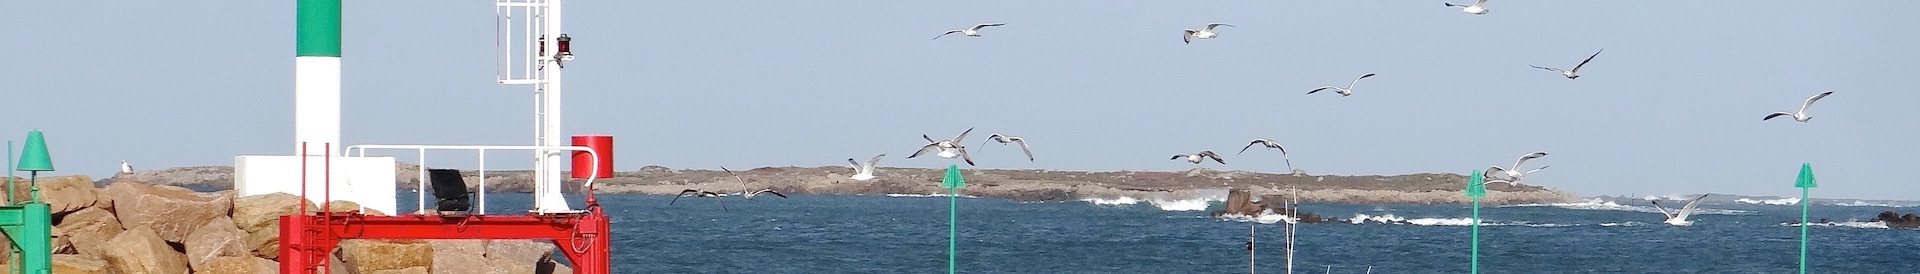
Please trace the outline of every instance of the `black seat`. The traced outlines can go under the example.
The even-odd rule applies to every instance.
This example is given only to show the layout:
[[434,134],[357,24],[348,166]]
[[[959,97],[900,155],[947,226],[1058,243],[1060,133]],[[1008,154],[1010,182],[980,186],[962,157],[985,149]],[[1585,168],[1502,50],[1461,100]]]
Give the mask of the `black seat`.
[[463,177],[457,169],[428,169],[428,177],[431,181],[433,194],[436,202],[436,210],[443,212],[468,212],[472,207],[470,192],[465,185]]

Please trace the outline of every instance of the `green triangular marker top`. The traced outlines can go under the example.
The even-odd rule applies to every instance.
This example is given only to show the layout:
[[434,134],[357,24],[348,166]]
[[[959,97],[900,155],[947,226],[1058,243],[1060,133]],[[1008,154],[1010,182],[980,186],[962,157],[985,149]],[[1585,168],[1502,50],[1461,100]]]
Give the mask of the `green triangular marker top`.
[[1479,170],[1472,171],[1472,173],[1465,189],[1465,194],[1470,198],[1477,199],[1485,196],[1485,182],[1483,173]]
[[965,185],[964,179],[956,165],[950,165],[940,187],[947,188],[963,188]]
[[1803,165],[1796,180],[1795,187],[1802,188],[1814,188],[1817,184],[1809,163],[1803,163]]

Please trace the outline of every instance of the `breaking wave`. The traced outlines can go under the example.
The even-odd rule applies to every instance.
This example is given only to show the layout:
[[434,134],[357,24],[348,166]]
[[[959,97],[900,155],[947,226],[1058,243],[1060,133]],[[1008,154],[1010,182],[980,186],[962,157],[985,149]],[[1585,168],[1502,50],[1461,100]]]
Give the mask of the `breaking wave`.
[[1175,192],[1150,194],[1145,197],[1104,197],[1084,198],[1080,200],[1100,206],[1122,206],[1133,205],[1145,202],[1165,211],[1205,211],[1215,202],[1225,201],[1227,191],[1223,190],[1206,190],[1177,191]]
[[1904,204],[1884,203],[1855,200],[1854,201],[1839,203],[1830,203],[1835,206],[1860,207],[1913,207],[1920,206],[1920,204],[1914,204],[1910,203]]
[[1298,221],[1283,214],[1273,214],[1269,211],[1267,212],[1263,212],[1257,216],[1250,216],[1242,214],[1227,214],[1219,216],[1220,219],[1229,221],[1246,222],[1252,222],[1264,224],[1272,224],[1284,222],[1287,223],[1295,223]]
[[[1548,206],[1568,209],[1591,210],[1605,210],[1639,212],[1654,213],[1660,213],[1661,211],[1650,205],[1622,205],[1615,202],[1597,198],[1591,198],[1585,201],[1573,203],[1531,204],[1514,205],[1501,207],[1533,207]],[[1753,211],[1744,210],[1718,209],[1700,207],[1695,210],[1694,214],[1699,215],[1746,215],[1753,214]]]
[[1802,200],[1797,197],[1788,197],[1790,198],[1768,199],[1761,199],[1743,198],[1735,200],[1736,203],[1766,205],[1796,205]]
[[[1356,213],[1354,217],[1348,221],[1353,224],[1381,223],[1388,224],[1408,224],[1424,226],[1468,226],[1473,224],[1473,220],[1469,218],[1419,218],[1409,219],[1402,217],[1396,216],[1392,213],[1375,216],[1362,213]],[[1498,225],[1496,224],[1482,222],[1481,225]]]
[[[1874,221],[1870,222],[1848,221],[1842,222],[1812,223],[1811,226],[1824,227],[1841,227],[1852,228],[1875,229],[1887,229],[1889,228],[1885,222]],[[1801,224],[1793,223],[1786,223],[1782,222],[1780,226],[1797,227],[1801,226]]]

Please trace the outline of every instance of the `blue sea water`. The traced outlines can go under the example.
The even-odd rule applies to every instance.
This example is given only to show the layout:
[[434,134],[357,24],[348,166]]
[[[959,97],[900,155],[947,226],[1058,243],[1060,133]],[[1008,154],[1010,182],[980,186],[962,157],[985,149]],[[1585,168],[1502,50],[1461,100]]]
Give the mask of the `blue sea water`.
[[[614,223],[614,273],[935,273],[947,270],[948,197],[798,195],[788,199],[759,197],[748,202],[729,196],[724,208],[711,199],[640,195],[601,195],[602,203]],[[1480,269],[1483,273],[1788,273],[1797,271],[1799,227],[1786,224],[1800,217],[1800,206],[1705,203],[1688,228],[1660,224],[1663,217],[1643,200],[1592,200],[1576,203],[1481,208]],[[986,198],[961,198],[957,200],[958,270],[973,273],[1238,273],[1248,270],[1248,227],[1255,227],[1255,269],[1265,273],[1285,273],[1283,225],[1212,218],[1204,211],[1168,210],[1149,202],[1104,205],[1084,201],[1025,203]],[[1302,210],[1340,218],[1400,219],[1414,224],[1305,224],[1298,227],[1294,271],[1307,273],[1395,273],[1469,273],[1471,207],[1460,205],[1384,205],[1304,204]],[[1862,222],[1882,211],[1916,212],[1914,207],[1813,205],[1811,216],[1843,222],[1811,227],[1811,273],[1920,273],[1920,230],[1889,229]],[[495,214],[524,211],[530,202],[526,194],[491,194],[488,209]],[[403,194],[402,209],[412,209],[413,197]]]

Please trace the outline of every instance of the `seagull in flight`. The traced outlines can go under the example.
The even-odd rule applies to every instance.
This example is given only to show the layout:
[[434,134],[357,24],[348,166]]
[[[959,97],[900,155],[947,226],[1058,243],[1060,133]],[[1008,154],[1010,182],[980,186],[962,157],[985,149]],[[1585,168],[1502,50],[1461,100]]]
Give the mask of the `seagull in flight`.
[[1283,154],[1283,158],[1286,162],[1289,171],[1293,170],[1290,164],[1290,158],[1285,148],[1276,142],[1268,139],[1261,138],[1257,139],[1254,139],[1237,154],[1242,154],[1254,145],[1259,144],[1271,149],[1278,149]]
[[1541,151],[1526,154],[1520,157],[1518,161],[1510,168],[1504,168],[1496,165],[1489,168],[1486,173],[1488,177],[1496,173],[1502,173],[1507,176],[1506,180],[1516,184],[1522,181],[1523,177],[1531,173],[1546,169],[1547,165],[1539,168],[1522,172],[1519,171],[1524,162],[1528,160],[1547,156],[1547,152]]
[[852,158],[847,159],[856,173],[849,178],[851,179],[861,181],[869,180],[875,178],[874,172],[877,163],[885,154],[880,154],[875,156],[863,165]]
[[1450,7],[1462,7],[1462,12],[1477,15],[1482,15],[1486,14],[1489,10],[1484,7],[1484,3],[1488,0],[1477,0],[1474,4],[1470,5],[1464,5],[1449,3],[1445,3],[1445,6]]
[[1658,200],[1651,200],[1652,204],[1666,216],[1664,223],[1676,226],[1689,226],[1693,223],[1686,219],[1697,209],[1697,205],[1708,195],[1704,194],[1699,197],[1693,199],[1681,208],[1671,213],[1664,208],[1658,205]]
[[1813,96],[1806,100],[1798,111],[1793,113],[1783,112],[1775,112],[1764,117],[1763,121],[1772,119],[1779,116],[1790,116],[1796,121],[1803,123],[1807,122],[1812,118],[1806,114],[1807,109],[1818,100],[1827,96],[1834,92],[1828,91]]
[[953,29],[933,38],[934,40],[952,34],[959,33],[969,37],[980,37],[979,30],[986,27],[1003,26],[1005,23],[984,23],[965,29]]
[[750,190],[750,188],[744,180],[744,179],[723,166],[720,168],[741,183],[743,187],[741,195],[746,200],[750,200],[757,195],[762,194],[771,194],[783,198],[788,198],[787,196],[771,189]]
[[1224,165],[1224,160],[1217,154],[1211,151],[1203,151],[1193,154],[1180,154],[1172,156],[1171,160],[1181,159],[1183,158],[1188,162],[1198,165],[1202,163],[1205,159],[1210,158],[1216,162]]
[[724,195],[719,193],[694,189],[685,189],[676,196],[672,202],[671,200],[669,206],[676,202],[678,198],[694,196],[703,197],[710,197],[715,199],[723,208],[723,212],[728,210],[721,198]]
[[1346,87],[1345,88],[1329,85],[1325,86],[1309,91],[1308,94],[1312,94],[1324,90],[1331,89],[1340,94],[1344,97],[1352,95],[1352,88],[1362,79],[1363,79],[1377,75],[1373,73],[1368,73],[1357,78]]
[[989,138],[988,142],[998,142],[1002,144],[1015,143],[1019,144],[1025,153],[1029,158],[1030,162],[1034,161],[1034,158],[1027,144],[1022,137],[1004,135],[997,133],[993,133],[987,138]]
[[953,139],[936,141],[923,134],[923,138],[930,143],[906,158],[914,158],[923,154],[929,151],[938,150],[937,156],[950,159],[959,156],[972,167],[974,164],[961,142],[964,138],[973,128],[970,128]]
[[1219,26],[1235,27],[1231,25],[1223,23],[1211,23],[1201,30],[1187,29],[1184,30],[1183,42],[1190,44],[1192,40],[1201,39],[1210,39],[1218,37],[1214,29]]
[[120,174],[132,174],[134,171],[130,164],[127,161],[123,160],[120,166]]
[[1600,53],[1605,49],[1601,49],[1571,69],[1569,70],[1564,70],[1556,68],[1537,66],[1530,65],[1531,67],[1551,71],[1558,72],[1568,79],[1574,79],[1579,78],[1578,71]]

